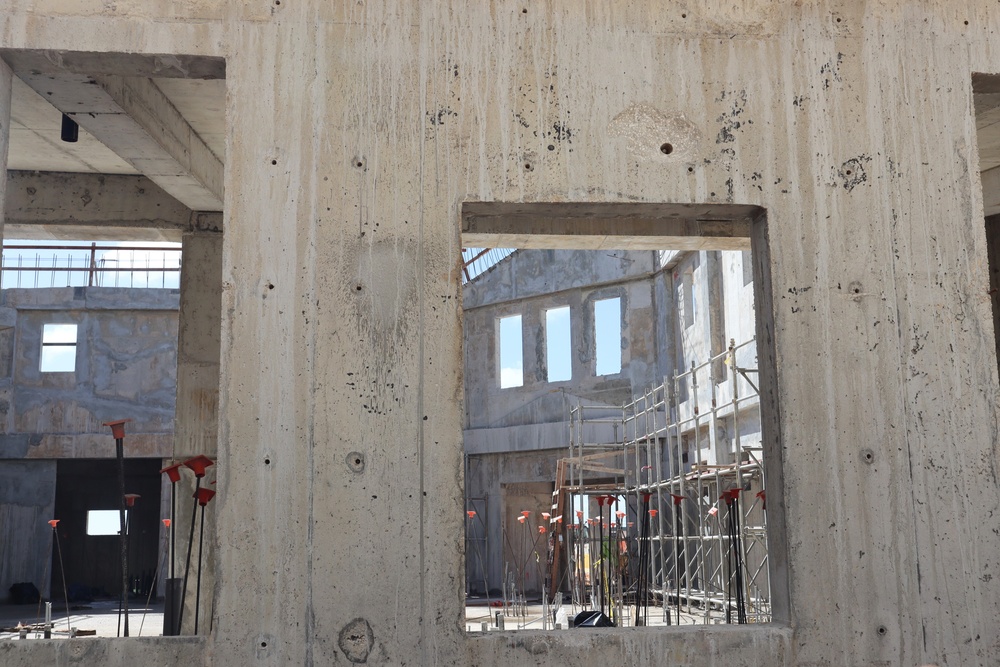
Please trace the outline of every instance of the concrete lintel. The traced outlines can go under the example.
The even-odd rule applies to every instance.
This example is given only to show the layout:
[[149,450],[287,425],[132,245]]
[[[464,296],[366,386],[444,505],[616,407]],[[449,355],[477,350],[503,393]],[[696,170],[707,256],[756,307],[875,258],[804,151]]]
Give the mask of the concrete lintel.
[[652,250],[668,248],[683,250],[749,250],[751,221],[762,211],[759,207],[747,205],[599,203],[530,203],[466,202],[462,211],[462,244],[466,247],[483,247]]
[[143,176],[75,173],[8,171],[5,205],[7,238],[34,238],[75,239],[83,237],[99,240],[159,241],[179,241],[181,232],[187,229],[192,215],[189,209],[158,187],[154,182]]
[[1000,166],[981,172],[981,182],[983,194],[984,216],[991,216],[1000,213]]
[[223,165],[220,161],[151,79],[138,77],[93,76],[68,72],[49,74],[41,74],[30,71],[15,71],[19,78],[62,112],[71,116],[84,129],[168,193],[193,210],[221,212],[223,199]]
[[68,72],[95,76],[102,75],[137,76],[153,78],[226,79],[226,64],[224,58],[168,54],[153,54],[86,52],[58,50],[38,50],[0,49],[0,56],[16,71],[43,74],[58,74]]

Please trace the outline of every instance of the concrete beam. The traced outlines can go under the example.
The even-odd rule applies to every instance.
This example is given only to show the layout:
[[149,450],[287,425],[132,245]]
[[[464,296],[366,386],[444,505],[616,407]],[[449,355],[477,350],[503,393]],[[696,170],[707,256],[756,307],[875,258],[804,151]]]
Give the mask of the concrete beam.
[[995,167],[981,173],[981,182],[983,195],[984,215],[988,217],[1000,213],[1000,167]]
[[12,69],[18,72],[30,72],[38,74],[54,74],[71,73],[95,76],[104,75],[135,76],[153,78],[212,79],[226,79],[226,59],[215,57],[165,54],[114,53],[49,50],[0,49],[0,57],[8,63]]
[[[179,241],[182,232],[191,228],[198,216],[144,176],[73,173],[9,171],[7,175],[5,204],[8,238],[36,238],[147,241]],[[217,219],[218,214],[207,214],[212,219]]]
[[62,112],[72,116],[83,128],[168,193],[193,210],[221,211],[223,199],[223,165],[151,79],[138,77],[98,76],[68,72],[46,74],[15,69],[15,74]]
[[694,250],[750,250],[750,222],[762,211],[759,207],[748,205],[681,204],[535,203],[468,202],[463,204],[462,223],[462,244],[466,247],[489,247],[555,249],[595,249],[654,250],[661,249]]

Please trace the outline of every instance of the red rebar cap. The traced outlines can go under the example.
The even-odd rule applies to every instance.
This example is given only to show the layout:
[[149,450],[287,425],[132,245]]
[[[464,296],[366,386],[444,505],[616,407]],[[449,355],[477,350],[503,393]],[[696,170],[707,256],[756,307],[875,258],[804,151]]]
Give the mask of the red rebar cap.
[[201,478],[205,476],[207,468],[215,463],[205,455],[199,455],[182,463],[183,465],[191,469],[194,473],[196,477]]
[[57,524],[61,521],[57,519],[53,519],[46,522],[54,529],[56,529],[57,525]]
[[168,519],[162,519],[162,521],[165,527],[168,528],[170,527],[171,523],[171,519],[167,518]]
[[766,510],[766,491],[762,490],[758,492],[757,491],[756,497],[761,499],[762,503],[762,509]]
[[128,507],[134,507],[135,501],[142,497],[140,494],[129,493],[124,495],[124,498]]
[[658,510],[656,509],[651,509],[650,508],[649,513],[652,518],[655,518],[658,512]]
[[546,533],[546,527],[542,525],[540,525],[539,527],[538,525],[538,530],[539,534],[543,534]]
[[526,520],[526,518],[525,516],[521,516],[517,518],[517,519],[519,523],[524,524]]
[[467,513],[468,518],[472,519],[476,514],[476,511],[474,510],[468,510]]
[[212,499],[216,493],[215,491],[204,487],[200,487],[194,496],[202,507],[206,506]]
[[616,515],[619,520],[623,518],[625,516],[625,512],[619,511],[615,513],[617,514]]
[[180,479],[180,473],[179,471],[183,464],[177,463],[170,466],[164,468],[160,470],[160,474],[167,474],[169,479],[170,479],[171,483],[177,483]]
[[674,505],[680,505],[685,496],[674,494],[670,494],[673,500]]
[[548,520],[551,516],[551,514],[547,512],[542,512],[541,515],[543,519]]
[[596,499],[600,507],[603,507],[605,502],[606,498],[605,496],[597,496]]
[[125,434],[124,424],[133,420],[130,419],[122,419],[124,420],[112,421],[103,423],[103,425],[110,427],[114,438],[117,439],[123,439]]
[[578,518],[582,518],[583,516],[583,511],[576,511],[576,515]]

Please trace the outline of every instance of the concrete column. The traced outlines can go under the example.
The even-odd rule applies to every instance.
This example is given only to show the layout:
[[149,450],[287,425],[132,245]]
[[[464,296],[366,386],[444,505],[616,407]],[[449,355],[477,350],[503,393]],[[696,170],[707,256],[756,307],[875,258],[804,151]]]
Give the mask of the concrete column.
[[3,176],[0,180],[0,242],[3,236],[4,213],[3,208],[6,197],[8,153],[11,117],[10,112],[12,89],[12,72],[5,62],[0,59],[0,168],[0,172]]
[[[184,234],[182,241],[183,260],[178,331],[178,351],[176,413],[174,434],[174,458],[179,461],[203,454],[215,460],[217,451],[221,303],[222,235],[214,232],[193,232]],[[201,561],[201,602],[199,614],[199,634],[207,634],[211,626],[212,598],[214,587],[216,531],[215,508],[218,503],[214,500],[205,508],[204,549]],[[191,524],[195,478],[185,470],[181,482],[177,484],[176,547],[175,577],[183,577]],[[196,588],[199,563],[198,552],[201,512],[199,507],[195,512],[195,530],[181,634],[194,634]],[[201,486],[215,490],[216,468],[210,466]]]
[[175,426],[175,457],[188,457],[203,454],[215,459],[217,448],[221,305],[222,236],[217,233],[194,232],[185,234],[182,240],[183,263],[178,330],[176,421]]

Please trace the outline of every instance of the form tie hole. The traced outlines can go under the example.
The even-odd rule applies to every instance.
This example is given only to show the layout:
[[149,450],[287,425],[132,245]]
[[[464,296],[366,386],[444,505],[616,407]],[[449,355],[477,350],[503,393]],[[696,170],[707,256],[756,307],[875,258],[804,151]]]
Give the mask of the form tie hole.
[[665,143],[660,146],[660,150],[662,154],[669,155],[673,152],[674,148],[671,143]]

